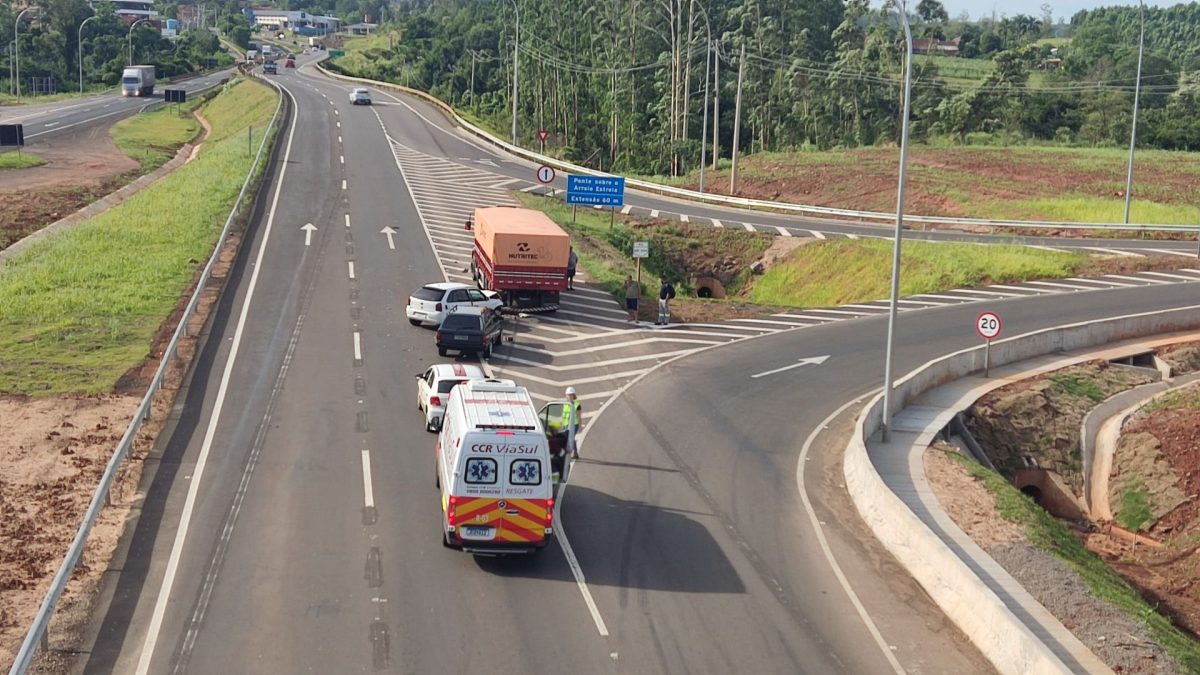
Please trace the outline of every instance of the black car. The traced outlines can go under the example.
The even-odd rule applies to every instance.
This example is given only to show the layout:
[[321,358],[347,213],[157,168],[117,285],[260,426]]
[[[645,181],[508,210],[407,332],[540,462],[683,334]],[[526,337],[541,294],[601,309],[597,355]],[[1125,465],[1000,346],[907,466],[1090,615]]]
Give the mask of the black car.
[[490,358],[493,348],[501,343],[503,330],[503,318],[499,313],[486,307],[476,306],[462,306],[448,312],[437,330],[436,339],[439,355],[445,356],[449,350],[456,350],[463,354],[474,352],[483,354],[484,358]]

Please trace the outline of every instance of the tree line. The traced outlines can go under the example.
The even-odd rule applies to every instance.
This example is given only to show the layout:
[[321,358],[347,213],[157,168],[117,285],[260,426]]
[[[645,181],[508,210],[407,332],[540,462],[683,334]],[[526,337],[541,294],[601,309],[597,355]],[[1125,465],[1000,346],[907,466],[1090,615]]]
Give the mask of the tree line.
[[[131,40],[135,64],[155,64],[159,77],[168,77],[198,71],[208,62],[225,66],[233,60],[221,47],[216,32],[207,30],[189,30],[173,41],[163,37],[158,30],[147,24],[136,26],[130,36],[130,24],[118,17],[113,2],[97,2],[93,9],[86,0],[40,0],[30,3],[2,0],[0,4],[0,26],[9,26],[6,48],[0,58],[0,70],[10,91],[13,83],[8,78],[13,62],[13,27],[18,13],[27,7],[34,8],[23,16],[18,31],[22,92],[29,92],[30,77],[52,78],[58,91],[77,90],[79,76],[80,34],[83,42],[82,59],[85,86],[111,86],[120,82],[122,70],[129,62],[129,45]],[[83,22],[94,16],[81,30]]]
[[[892,8],[873,9],[867,0],[611,0],[601,3],[564,3],[547,0],[414,0],[397,6],[380,30],[389,43],[366,51],[359,75],[420,87],[503,130],[509,127],[516,2],[520,11],[518,124],[523,145],[534,145],[537,128],[551,131],[553,150],[569,159],[607,170],[675,175],[696,166],[700,160],[705,85],[710,86],[709,125],[716,119],[716,150],[727,157],[737,125],[740,152],[847,147],[898,143],[902,97],[903,35]],[[1128,144],[1135,80],[1139,16],[1137,8],[1107,8],[1077,13],[1068,23],[1026,16],[972,22],[950,18],[938,0],[922,0],[910,17],[915,37],[958,38],[961,51],[990,58],[991,70],[981,82],[963,82],[938,73],[945,60],[915,56],[911,130],[915,140],[994,141],[1048,141],[1093,145]],[[1146,45],[1140,102],[1139,145],[1172,149],[1200,149],[1200,124],[1197,117],[1200,4],[1146,9]],[[735,120],[739,79],[742,99],[740,120]],[[1054,35],[1073,38],[1067,43],[1041,40]]]

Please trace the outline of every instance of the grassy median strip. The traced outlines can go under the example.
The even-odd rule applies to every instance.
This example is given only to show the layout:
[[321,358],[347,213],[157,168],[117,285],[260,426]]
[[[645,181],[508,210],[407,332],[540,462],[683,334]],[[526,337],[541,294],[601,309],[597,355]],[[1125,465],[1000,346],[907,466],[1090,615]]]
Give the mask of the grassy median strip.
[[253,125],[253,145],[256,150],[277,103],[277,93],[262,84],[243,79],[206,105],[203,112],[215,131],[203,146],[200,156],[118,206],[67,231],[38,242],[0,268],[0,393],[46,395],[72,392],[87,393],[110,391],[121,376],[146,358],[155,332],[168,316],[211,251],[254,158],[247,150],[247,127]]
[[35,154],[23,151],[9,151],[0,154],[0,170],[28,168],[44,164],[46,160]]
[[1001,475],[956,452],[947,452],[947,456],[964,465],[973,478],[981,482],[995,496],[997,509],[1002,517],[1023,526],[1030,541],[1042,550],[1063,560],[1082,578],[1094,596],[1113,605],[1130,617],[1146,626],[1154,640],[1178,660],[1187,672],[1200,672],[1200,645],[1183,633],[1169,619],[1158,612],[1100,558],[1088,551],[1066,525],[1056,519],[1018,490]]
[[[755,281],[748,298],[755,303],[805,307],[818,307],[877,300],[889,296],[892,248],[891,241],[831,240],[811,243],[798,249]],[[995,283],[1013,283],[1031,279],[1061,278],[1070,276],[1088,260],[1084,254],[1046,251],[1013,245],[982,245],[906,241],[902,249],[901,295],[906,296]]]
[[179,147],[195,138],[202,128],[191,112],[203,101],[197,99],[177,107],[171,105],[123,119],[112,127],[111,135],[118,148],[128,156],[140,162],[143,173],[153,171],[171,159]]

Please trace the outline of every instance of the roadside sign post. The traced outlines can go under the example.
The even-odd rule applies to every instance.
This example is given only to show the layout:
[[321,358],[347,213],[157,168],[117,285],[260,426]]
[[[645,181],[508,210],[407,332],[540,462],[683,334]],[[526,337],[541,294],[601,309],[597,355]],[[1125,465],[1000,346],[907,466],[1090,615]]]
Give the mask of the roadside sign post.
[[0,126],[0,146],[17,147],[18,156],[21,156],[21,149],[24,144],[23,124],[5,124]]
[[549,135],[549,131],[544,129],[539,129],[537,132],[537,137],[540,143],[541,153],[544,154],[546,141]]
[[568,180],[567,203],[573,205],[608,206],[613,208],[610,214],[610,230],[615,222],[615,208],[624,206],[625,178],[616,176],[591,176],[569,175]]
[[552,196],[555,194],[555,190],[552,184],[556,177],[555,170],[551,167],[547,165],[540,165],[536,171],[536,178],[539,183],[550,186],[550,191],[548,196]]
[[641,281],[641,267],[642,259],[649,256],[649,241],[637,241],[633,243],[633,249],[632,254],[636,262],[636,268],[637,282],[640,289]]
[[985,355],[984,374],[985,378],[990,377],[990,347],[992,340],[999,336],[1002,329],[1002,323],[1000,317],[995,313],[990,311],[986,311],[979,314],[976,319],[976,330],[979,335],[985,339]]

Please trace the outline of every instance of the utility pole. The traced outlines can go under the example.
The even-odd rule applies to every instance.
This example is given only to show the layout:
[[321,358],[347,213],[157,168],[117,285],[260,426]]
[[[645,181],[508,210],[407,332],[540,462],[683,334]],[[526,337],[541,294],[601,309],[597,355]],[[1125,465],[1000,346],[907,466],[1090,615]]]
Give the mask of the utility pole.
[[736,194],[737,186],[737,160],[739,147],[741,106],[745,64],[745,45],[743,44],[740,52],[736,95],[735,100],[735,122],[732,147],[731,151],[732,161],[730,185],[730,195]]
[[718,47],[714,52],[713,95],[712,164],[711,167],[714,171],[718,169],[719,151],[719,120],[720,116],[719,109],[720,88],[719,83],[719,74],[720,54],[719,43],[717,43]]
[[705,76],[705,92],[702,100],[703,112],[700,167],[699,172],[699,192],[703,195],[705,187],[705,172],[707,161],[706,155],[707,145],[708,115],[709,81],[710,64],[712,56],[712,43],[711,38],[707,41]]
[[1132,118],[1131,136],[1125,195],[1124,216],[1124,224],[1129,224],[1130,220],[1131,195],[1134,157],[1136,138],[1140,89],[1144,41],[1144,2],[1139,0],[1141,24],[1139,39],[1138,59],[1134,103]]
[[511,139],[512,145],[517,146],[517,122],[518,100],[519,58],[520,18],[517,0],[510,0],[513,4],[516,17],[515,22],[515,30],[513,56],[513,84],[512,107],[512,123]]

